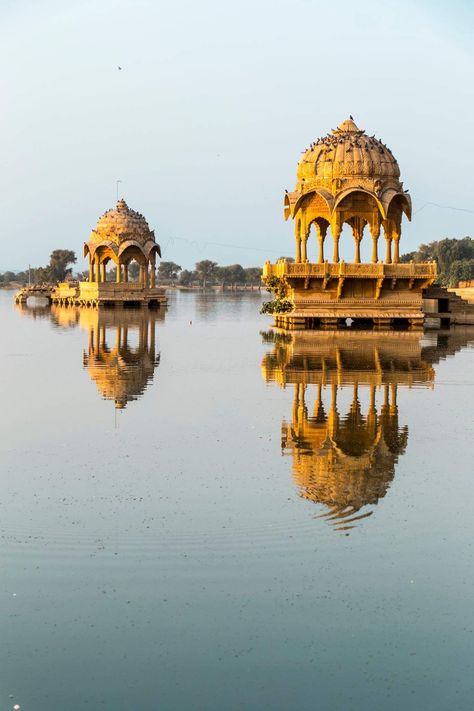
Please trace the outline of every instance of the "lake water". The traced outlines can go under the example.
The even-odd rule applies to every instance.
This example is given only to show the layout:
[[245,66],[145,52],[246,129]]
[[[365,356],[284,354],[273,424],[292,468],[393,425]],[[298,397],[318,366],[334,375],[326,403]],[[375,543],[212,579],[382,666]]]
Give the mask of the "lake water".
[[386,711],[472,709],[474,634],[473,604],[474,568],[473,466],[474,330],[458,329],[441,333],[313,332],[285,334],[271,332],[271,319],[259,315],[259,293],[216,294],[172,293],[167,314],[13,307],[11,291],[0,293],[1,340],[0,655],[0,709],[21,705],[22,711],[75,711],[103,708],[115,711],[273,709]]

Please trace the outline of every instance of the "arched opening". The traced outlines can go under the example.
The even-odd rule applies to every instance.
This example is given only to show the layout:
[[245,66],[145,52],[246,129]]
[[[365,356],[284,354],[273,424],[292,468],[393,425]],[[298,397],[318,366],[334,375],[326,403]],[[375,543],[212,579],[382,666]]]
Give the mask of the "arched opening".
[[141,249],[135,245],[129,246],[120,253],[120,260],[123,265],[123,281],[125,282],[138,283],[144,286],[149,286],[149,270],[148,272],[149,263]]
[[[379,238],[374,227],[382,217],[379,201],[371,194],[362,190],[354,190],[341,198],[337,204],[337,213],[343,226],[340,243],[340,258],[352,263],[370,263],[378,260],[378,244]],[[374,230],[371,231],[371,224]]]
[[316,217],[310,224],[308,231],[307,253],[309,262],[322,263],[326,260],[330,260],[331,253],[330,236],[330,228],[329,221],[321,217]]
[[131,260],[125,263],[125,265],[128,269],[128,280],[126,281],[133,282],[138,282],[140,277],[140,265],[136,258],[132,258]]

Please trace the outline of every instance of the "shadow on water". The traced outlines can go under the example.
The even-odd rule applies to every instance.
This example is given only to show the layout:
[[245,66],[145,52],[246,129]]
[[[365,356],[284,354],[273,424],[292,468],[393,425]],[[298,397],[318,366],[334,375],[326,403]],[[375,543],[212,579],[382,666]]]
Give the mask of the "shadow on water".
[[400,389],[418,387],[433,388],[435,379],[434,364],[464,347],[473,338],[472,330],[464,329],[440,333],[392,332],[306,331],[298,332],[268,331],[261,334],[264,343],[273,343],[273,350],[266,353],[262,362],[262,373],[266,382],[293,389],[293,405],[290,419],[282,423],[281,445],[283,454],[291,457],[294,482],[303,498],[326,507],[327,511],[322,514],[337,530],[348,531],[359,521],[372,515],[376,504],[385,496],[394,477],[399,457],[404,454],[408,444],[408,427],[399,421],[398,396]]

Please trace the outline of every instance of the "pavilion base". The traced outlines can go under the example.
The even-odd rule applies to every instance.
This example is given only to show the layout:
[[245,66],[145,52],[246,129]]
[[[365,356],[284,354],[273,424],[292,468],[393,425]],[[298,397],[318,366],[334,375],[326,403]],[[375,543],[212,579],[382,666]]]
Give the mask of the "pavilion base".
[[162,287],[143,286],[139,283],[133,282],[116,283],[112,282],[66,282],[58,284],[51,295],[51,303],[63,306],[75,306],[93,308],[112,308],[116,307],[131,308],[137,308],[142,307],[157,308],[165,307],[167,303],[166,289]]
[[375,328],[380,329],[395,328],[423,329],[423,290],[432,284],[436,276],[436,265],[431,263],[406,263],[402,264],[325,262],[321,263],[291,263],[281,259],[276,264],[266,263],[263,270],[263,282],[276,281],[286,287],[286,299],[293,305],[293,311],[275,315],[275,323],[280,327],[289,329],[312,328],[335,329],[350,325],[354,328]]
[[384,330],[397,329],[422,330],[424,323],[424,314],[420,312],[386,314],[363,312],[345,311],[332,314],[317,312],[312,313],[295,311],[290,313],[275,314],[275,326],[287,330],[299,330],[314,329],[329,330],[344,329],[350,327],[354,329],[373,329]]

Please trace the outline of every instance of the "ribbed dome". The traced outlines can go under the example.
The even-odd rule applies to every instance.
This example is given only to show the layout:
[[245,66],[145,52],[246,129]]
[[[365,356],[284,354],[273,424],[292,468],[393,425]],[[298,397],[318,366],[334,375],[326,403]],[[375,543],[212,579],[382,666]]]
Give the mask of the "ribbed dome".
[[125,200],[121,199],[117,203],[116,207],[104,213],[100,218],[95,229],[91,233],[89,242],[96,243],[106,240],[113,242],[118,245],[129,240],[135,240],[143,245],[150,240],[155,240],[154,233],[150,228],[144,216],[128,207]]
[[373,136],[367,136],[364,130],[359,129],[352,118],[345,120],[340,126],[324,137],[317,139],[305,152],[299,164],[297,173],[298,181],[302,180],[318,184],[322,187],[328,187],[328,183],[334,179],[354,178],[359,177],[373,179],[383,179],[391,178],[397,180],[401,176],[397,161],[388,147]]

